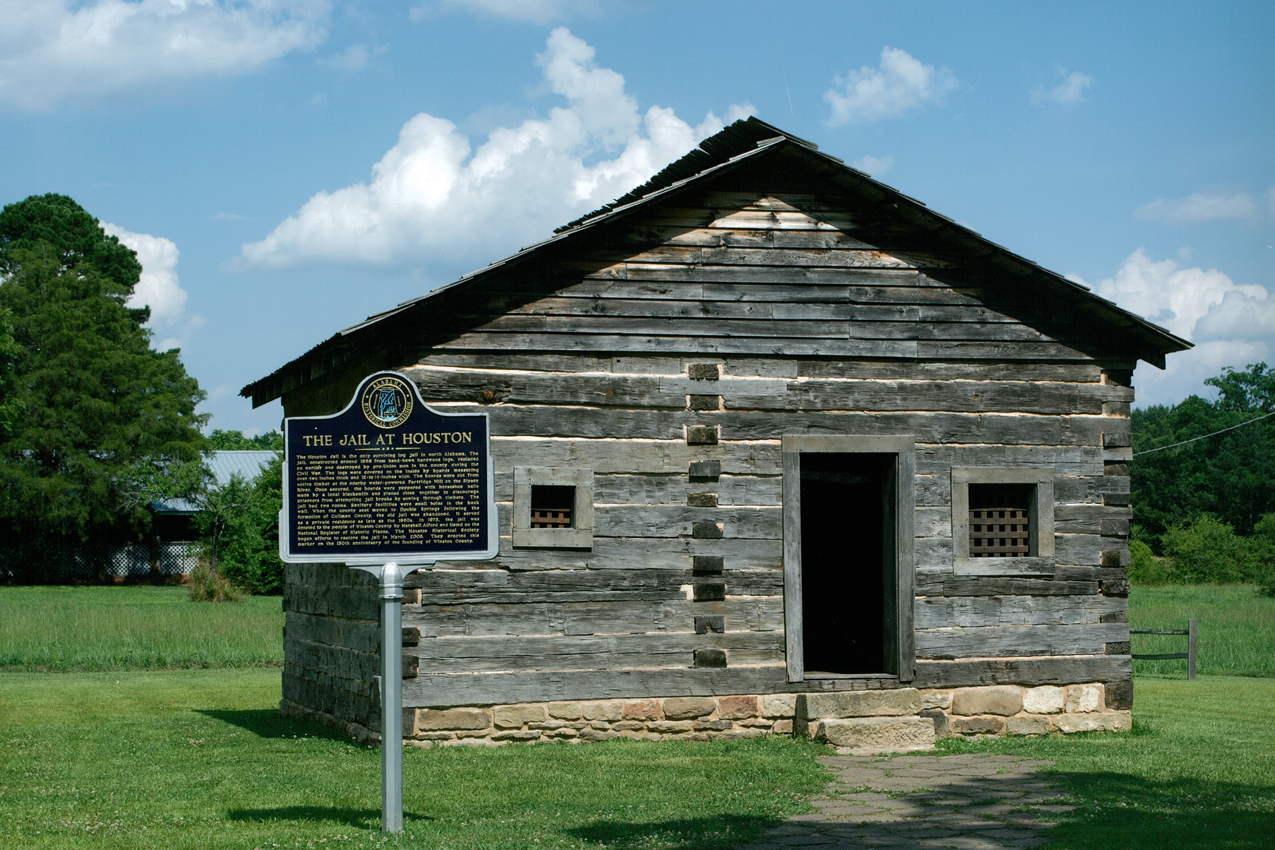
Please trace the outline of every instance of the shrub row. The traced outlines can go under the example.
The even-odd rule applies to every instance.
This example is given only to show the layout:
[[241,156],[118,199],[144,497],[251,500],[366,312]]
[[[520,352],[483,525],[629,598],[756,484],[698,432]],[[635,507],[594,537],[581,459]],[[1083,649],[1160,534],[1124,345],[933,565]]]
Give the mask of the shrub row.
[[1199,515],[1181,524],[1169,526],[1160,539],[1165,557],[1157,558],[1148,543],[1139,537],[1136,527],[1130,550],[1132,562],[1129,572],[1130,580],[1136,584],[1258,583],[1267,595],[1275,595],[1275,512],[1263,516],[1255,525],[1253,535],[1247,537],[1236,534],[1231,525],[1207,514]]

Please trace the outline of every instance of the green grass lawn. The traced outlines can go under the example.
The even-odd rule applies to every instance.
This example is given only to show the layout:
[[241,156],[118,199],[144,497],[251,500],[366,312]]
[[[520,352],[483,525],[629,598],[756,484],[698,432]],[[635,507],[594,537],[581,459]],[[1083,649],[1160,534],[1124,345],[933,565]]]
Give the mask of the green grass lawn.
[[[1189,617],[1198,619],[1198,673],[1203,674],[1224,674],[1246,676],[1275,676],[1275,598],[1259,595],[1254,585],[1168,585],[1151,587],[1133,587],[1129,599],[1131,628],[1186,629]],[[1132,635],[1133,651],[1140,654],[1186,652],[1186,638],[1177,636]],[[1136,676],[1161,675],[1184,678],[1186,674],[1186,660],[1164,661],[1134,660],[1134,671]]]
[[[0,672],[0,848],[243,848],[379,845],[380,751],[358,747],[320,728],[286,721],[278,716],[279,669],[282,618],[278,596],[231,604],[190,604],[180,588],[99,587],[91,588],[0,588],[0,668],[25,672]],[[1135,587],[1129,603],[1134,627],[1183,627],[1189,615],[1200,620],[1200,680],[1186,682],[1184,662],[1137,662],[1133,734],[943,742],[940,748],[1018,753],[1053,760],[1059,783],[1074,797],[1078,809],[1059,816],[1054,846],[1076,850],[1153,847],[1253,848],[1270,846],[1275,821],[1275,603],[1245,587]],[[726,848],[797,812],[826,777],[813,758],[824,750],[807,743],[774,737],[763,741],[701,744],[616,741],[589,745],[514,745],[496,749],[407,750],[404,759],[406,835],[388,840],[391,846],[470,848]],[[1162,649],[1145,636],[1137,651],[1175,651],[1169,643]]]
[[282,614],[280,597],[250,597],[239,603],[190,603],[185,588],[136,586],[78,587],[47,587],[0,587],[0,671],[89,671],[282,665]]
[[1052,771],[1077,808],[1059,817],[1051,847],[1085,850],[1110,848],[1268,848],[1275,845],[1275,678],[1201,677],[1193,682],[1155,678],[1135,680],[1134,729],[1131,734],[1095,734],[1033,739],[944,740],[940,750],[1010,753],[1055,761]]
[[[252,669],[66,674],[0,674],[0,846],[7,848],[216,848],[364,846],[380,843],[380,754],[314,727],[284,721],[278,716],[279,670]],[[807,810],[801,799],[821,787],[826,776],[814,759],[822,748],[779,738],[742,742],[685,743],[616,741],[581,746],[566,744],[514,745],[496,749],[405,750],[404,757],[405,836],[389,840],[391,846],[430,848],[726,848],[745,841],[789,814]]]
[[[277,715],[278,670],[251,669],[108,673],[0,675],[0,846],[11,848],[219,848],[365,846],[379,841],[379,750],[357,747],[319,728],[285,721]],[[466,848],[723,848],[746,842],[755,833],[804,808],[800,798],[819,789],[826,776],[814,760],[822,748],[778,737],[754,742],[551,744],[404,751],[406,835],[389,840],[390,846]],[[1194,682],[1153,678],[1136,683],[1134,734],[942,742],[941,750],[1006,752],[1053,760],[1057,779],[1079,808],[1061,816],[1052,837],[1059,848],[1264,848],[1275,831],[1275,678],[1203,677]]]

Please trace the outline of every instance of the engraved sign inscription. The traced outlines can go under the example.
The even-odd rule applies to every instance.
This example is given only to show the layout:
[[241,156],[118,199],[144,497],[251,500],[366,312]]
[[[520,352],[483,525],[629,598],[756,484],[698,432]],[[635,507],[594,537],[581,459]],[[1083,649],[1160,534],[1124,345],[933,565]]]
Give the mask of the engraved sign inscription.
[[285,421],[284,509],[281,515],[281,557],[288,562],[331,561],[369,563],[391,558],[402,563],[427,560],[494,557],[497,547],[487,415],[455,415],[436,412],[422,402],[410,380],[396,373],[380,373],[363,380],[348,408],[331,417],[292,417]]

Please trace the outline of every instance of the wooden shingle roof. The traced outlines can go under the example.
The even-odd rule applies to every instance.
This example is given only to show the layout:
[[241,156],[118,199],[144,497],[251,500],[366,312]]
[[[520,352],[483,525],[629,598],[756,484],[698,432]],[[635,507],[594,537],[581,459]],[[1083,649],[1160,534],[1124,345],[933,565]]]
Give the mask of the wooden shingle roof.
[[404,302],[342,331],[240,391],[258,407],[345,364],[367,360],[369,369],[385,368],[378,360],[393,360],[383,340],[413,336],[413,328],[429,328],[434,336],[460,333],[467,329],[454,315],[465,312],[457,308],[490,287],[499,287],[510,269],[529,263],[550,262],[589,242],[591,234],[629,219],[715,177],[774,156],[800,158],[803,167],[818,171],[831,190],[854,194],[910,230],[922,232],[947,252],[969,257],[1010,277],[1059,309],[1082,313],[1092,325],[1094,337],[1118,334],[1128,355],[1163,368],[1166,354],[1191,348],[1190,343],[1092,293],[1089,289],[993,243],[919,202],[818,150],[817,146],[752,117],[733,123],[626,195],[558,229],[554,236],[419,297]]

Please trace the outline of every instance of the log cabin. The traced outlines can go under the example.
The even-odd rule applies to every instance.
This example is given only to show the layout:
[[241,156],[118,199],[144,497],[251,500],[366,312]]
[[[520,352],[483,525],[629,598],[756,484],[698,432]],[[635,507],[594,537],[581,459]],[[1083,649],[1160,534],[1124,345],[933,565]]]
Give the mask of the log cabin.
[[[1127,606],[1131,382],[1137,360],[1157,366],[1190,343],[1000,246],[771,125],[752,118],[728,126],[624,197],[559,229],[553,237],[337,334],[242,391],[257,406],[279,398],[288,417],[341,411],[364,375],[388,368],[408,376],[436,411],[488,413],[500,527],[499,555],[491,561],[440,562],[407,577],[404,604],[404,738],[419,746],[633,737],[710,739],[796,732],[856,751],[925,747],[941,736],[1128,730],[1133,696]],[[376,740],[379,722],[378,590],[372,577],[339,564],[288,565],[282,711]]]

